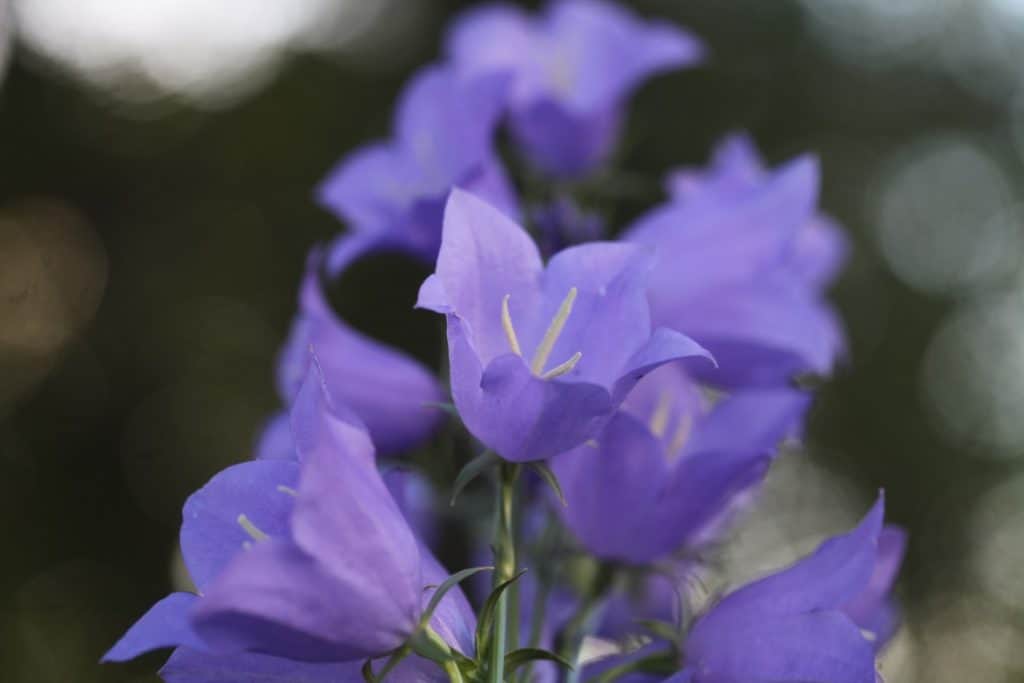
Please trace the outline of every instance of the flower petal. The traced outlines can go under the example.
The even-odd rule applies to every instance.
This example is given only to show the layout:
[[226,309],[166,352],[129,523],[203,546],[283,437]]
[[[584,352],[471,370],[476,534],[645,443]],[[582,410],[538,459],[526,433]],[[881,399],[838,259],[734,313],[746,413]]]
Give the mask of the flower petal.
[[788,568],[752,583],[726,596],[713,610],[709,617],[730,613],[740,614],[765,613],[784,615],[823,609],[837,609],[864,591],[874,572],[878,539],[881,532],[884,512],[884,500],[882,495],[856,528],[845,534],[828,539],[811,555],[799,561]]
[[244,514],[253,526],[270,537],[285,538],[289,536],[289,518],[295,501],[294,494],[288,492],[296,487],[299,477],[299,466],[294,460],[266,459],[247,462],[232,466],[220,472],[185,502],[180,538],[183,557],[192,579],[201,591],[249,544],[255,541],[239,523],[239,516]]
[[659,259],[651,279],[651,299],[655,323],[675,325],[672,315],[682,302],[702,291],[710,291],[731,284],[755,281],[767,266],[771,266],[788,253],[800,230],[813,216],[819,188],[819,170],[816,159],[803,157],[790,162],[775,173],[772,179],[751,192],[724,200],[717,195],[701,196],[698,200],[672,202],[642,217],[627,230],[624,236],[626,240],[652,246],[659,250]]
[[612,411],[609,394],[603,387],[587,383],[540,379],[532,374],[521,358],[509,353],[494,360],[483,370],[464,330],[464,323],[457,317],[449,314],[447,321],[453,399],[466,428],[478,439],[507,460],[521,462],[548,458],[577,446],[597,433]]
[[664,451],[659,439],[652,435],[646,426],[631,415],[620,411],[610,421],[598,437],[595,445],[585,444],[555,458],[552,465],[562,487],[568,505],[559,509],[566,524],[588,551],[604,559],[641,564],[670,552],[676,548],[661,546],[652,526],[658,502],[664,497],[669,471]]
[[438,257],[436,273],[428,290],[430,296],[422,298],[416,305],[442,313],[455,313],[467,326],[472,345],[484,364],[510,350],[502,322],[501,306],[505,295],[510,295],[514,306],[526,310],[532,310],[539,297],[539,283],[542,265],[537,247],[527,233],[493,206],[464,190],[454,189],[449,198],[445,213],[443,243]]
[[875,683],[874,649],[855,626],[842,612],[826,612],[767,617],[763,616],[731,620],[727,625],[718,622],[713,629],[701,622],[696,625],[687,641],[687,652],[693,663],[695,681],[721,683],[747,683],[751,681],[817,681],[831,683]]
[[334,395],[352,409],[366,425],[378,449],[383,453],[392,453],[406,449],[423,441],[437,426],[441,417],[438,411],[428,405],[440,401],[442,395],[435,376],[416,360],[354,330],[337,317],[324,296],[319,277],[319,254],[313,253],[310,258],[300,291],[300,311],[279,360],[278,375],[279,390],[288,401],[293,399],[309,367],[310,347],[314,348],[324,375]]
[[755,389],[736,392],[718,401],[705,417],[695,425],[692,435],[686,445],[686,453],[716,452],[744,450],[759,454],[773,454],[784,439],[798,436],[802,430],[803,418],[813,397],[806,392],[788,389]]
[[187,616],[189,610],[198,598],[194,594],[180,592],[171,594],[162,599],[147,611],[103,657],[102,662],[118,662],[130,660],[148,651],[170,647],[185,646],[204,649],[204,644],[190,626]]
[[187,648],[179,648],[174,652],[160,671],[161,678],[168,683],[365,683],[361,673],[362,662],[338,663],[311,663],[254,653],[215,654]]
[[612,392],[613,400],[616,404],[621,402],[637,383],[648,373],[669,362],[685,359],[701,359],[695,366],[706,365],[713,366],[717,362],[710,352],[688,336],[667,328],[656,328],[644,346],[635,352],[620,372],[620,376],[615,383]]

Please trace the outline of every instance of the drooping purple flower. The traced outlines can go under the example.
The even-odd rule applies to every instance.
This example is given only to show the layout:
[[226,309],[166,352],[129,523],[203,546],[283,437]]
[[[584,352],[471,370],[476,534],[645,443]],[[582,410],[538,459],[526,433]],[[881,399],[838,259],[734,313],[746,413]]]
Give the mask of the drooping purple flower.
[[656,74],[693,65],[701,60],[704,48],[696,38],[672,24],[641,19],[622,7],[600,0],[554,0],[541,15],[535,17],[511,5],[495,4],[473,9],[456,21],[448,39],[448,53],[460,72],[474,74],[510,73],[513,79],[509,100],[511,130],[531,161],[545,172],[560,176],[577,176],[604,162],[616,144],[624,116],[626,100],[639,85]]
[[650,298],[653,318],[658,324],[680,326],[708,347],[717,358],[721,368],[703,373],[704,378],[725,386],[778,384],[801,372],[828,373],[844,348],[840,324],[822,292],[842,263],[847,248],[838,228],[815,211],[820,177],[815,158],[803,156],[772,171],[764,168],[746,137],[728,138],[716,151],[709,170],[677,172],[670,181],[671,201],[642,217],[623,234],[626,241],[658,247],[660,258],[651,279]]
[[848,605],[876,589],[871,585],[880,565],[891,562],[891,556],[879,547],[883,531],[883,503],[881,497],[861,523],[849,533],[827,540],[810,556],[781,571],[754,582],[726,596],[697,621],[685,641],[686,668],[670,680],[674,683],[745,683],[752,681],[815,681],[821,683],[876,683],[876,634],[866,630],[849,611]]
[[712,538],[746,495],[763,477],[780,441],[797,433],[809,401],[807,394],[789,389],[748,390],[725,397],[712,405],[682,366],[664,366],[646,376],[597,438],[555,458],[553,464],[568,504],[560,510],[564,522],[588,551],[604,559],[643,565],[687,548],[693,549]]
[[461,418],[472,435],[506,459],[519,462],[547,458],[579,445],[596,434],[641,377],[666,362],[691,357],[709,358],[706,351],[686,336],[665,327],[652,330],[645,292],[647,275],[654,257],[649,250],[621,243],[592,243],[567,249],[555,255],[545,268],[529,235],[492,206],[465,191],[454,190],[446,208],[443,240],[435,273],[422,284],[417,305],[446,315],[452,393]]
[[[434,261],[440,242],[444,202],[453,185],[473,190],[513,216],[517,201],[492,148],[492,138],[503,108],[509,81],[502,75],[463,75],[446,66],[430,66],[413,77],[398,103],[392,139],[356,150],[332,170],[317,192],[321,203],[347,222],[351,230],[363,239],[403,251],[429,262]],[[327,262],[328,269],[335,274],[345,263],[345,256],[335,248]]]
[[[433,373],[416,360],[353,329],[335,314],[325,296],[321,280],[322,255],[317,249],[310,256],[300,289],[298,314],[278,360],[277,377],[278,391],[288,405],[293,401],[308,371],[311,346],[315,348],[326,381],[333,396],[350,408],[367,427],[378,451],[384,454],[392,454],[414,447],[426,439],[439,424],[442,414],[434,405],[443,395]],[[289,455],[288,434],[282,417],[266,428],[257,450],[259,457],[280,457]],[[345,259],[338,264],[342,271],[373,246],[354,237],[342,243]]]
[[[269,680],[359,681],[359,667],[345,664],[383,655],[402,644],[416,628],[422,609],[432,592],[424,587],[440,584],[448,575],[413,533],[377,471],[372,442],[356,417],[332,400],[316,367],[311,368],[293,407],[291,422],[298,460],[258,460],[236,465],[218,475],[186,502],[181,536],[182,554],[201,595],[175,593],[158,603],[104,656],[107,661],[124,661],[151,649],[179,646],[164,675],[168,681],[250,680],[259,672]],[[459,588],[447,593],[429,623],[451,647],[471,655],[474,615]],[[431,664],[414,659],[405,665],[408,672],[428,672],[413,680],[445,680]]]

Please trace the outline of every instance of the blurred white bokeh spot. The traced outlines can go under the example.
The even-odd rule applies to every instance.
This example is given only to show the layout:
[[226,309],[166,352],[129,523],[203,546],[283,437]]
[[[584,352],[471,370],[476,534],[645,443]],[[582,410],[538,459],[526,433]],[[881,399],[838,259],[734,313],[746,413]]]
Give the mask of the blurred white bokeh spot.
[[1017,269],[1024,241],[1021,234],[1020,213],[1005,173],[990,155],[965,137],[946,135],[914,142],[897,152],[882,171],[871,194],[876,215],[875,236],[882,254],[893,273],[916,289],[928,292],[948,293],[993,284],[1013,274]]
[[972,555],[972,569],[979,585],[991,599],[1014,609],[1024,609],[1024,583],[1021,579],[1024,562],[1024,508],[1021,504],[1024,499],[1024,474],[1017,475],[1000,484],[984,497],[972,520],[975,551]]
[[1021,418],[1020,407],[1024,402],[1024,294],[1018,289],[999,294],[992,294],[964,304],[945,321],[928,345],[921,368],[920,385],[928,412],[938,430],[954,444],[971,446],[974,452],[992,457],[1016,457],[1024,453],[1024,422]]
[[96,85],[113,89],[117,95],[143,97],[168,91],[210,105],[229,103],[263,85],[289,51],[309,49],[341,49],[371,29],[397,2],[393,0],[13,0],[17,31],[31,48]]

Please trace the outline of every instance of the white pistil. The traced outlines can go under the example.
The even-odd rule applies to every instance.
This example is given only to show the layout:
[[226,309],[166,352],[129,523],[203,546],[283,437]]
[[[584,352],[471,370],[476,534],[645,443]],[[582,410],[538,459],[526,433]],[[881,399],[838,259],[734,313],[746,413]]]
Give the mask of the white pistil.
[[649,422],[649,428],[653,435],[660,438],[664,435],[668,425],[672,403],[672,397],[670,392],[666,391],[662,391],[659,396],[658,401]]
[[521,357],[522,353],[512,321],[509,308],[509,304],[510,294],[507,294],[503,297],[501,315],[502,325],[510,347],[515,354]]
[[236,519],[237,522],[242,528],[254,541],[259,542],[267,540],[269,536],[253,524],[251,520],[243,513],[238,515]]
[[297,497],[297,491],[290,487],[282,485],[278,485],[276,488],[277,491],[284,493],[293,497]]
[[572,287],[561,304],[536,350],[531,363],[531,371],[536,375],[541,376],[545,366],[556,343],[563,330],[567,320],[572,311],[573,305],[577,295],[577,287]]
[[548,380],[565,374],[573,370],[580,360],[582,356],[582,353],[578,351],[566,361],[541,375],[541,379]]

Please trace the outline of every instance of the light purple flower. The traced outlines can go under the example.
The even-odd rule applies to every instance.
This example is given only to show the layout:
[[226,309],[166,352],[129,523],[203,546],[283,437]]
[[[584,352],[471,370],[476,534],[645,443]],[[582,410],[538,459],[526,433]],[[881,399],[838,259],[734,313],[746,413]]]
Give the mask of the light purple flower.
[[[506,97],[508,78],[500,75],[463,76],[446,66],[431,66],[416,74],[404,91],[397,108],[392,139],[372,144],[350,154],[330,173],[317,192],[321,203],[347,222],[351,230],[365,240],[408,252],[426,261],[434,261],[439,244],[444,203],[453,185],[473,190],[513,216],[517,208],[514,193],[492,148],[492,140]],[[345,256],[335,248],[327,262],[332,274],[345,264]]]
[[417,305],[446,315],[452,392],[460,417],[473,435],[504,458],[515,462],[544,459],[579,445],[596,434],[641,377],[666,362],[689,357],[709,358],[706,351],[686,336],[664,327],[652,331],[645,292],[647,275],[653,260],[650,250],[619,243],[592,243],[567,249],[555,255],[545,269],[535,244],[521,228],[483,200],[463,191],[454,190],[446,208],[443,240],[435,273],[423,283]]
[[815,681],[821,683],[875,683],[876,634],[863,629],[846,607],[872,589],[872,579],[881,563],[890,562],[888,554],[880,551],[879,539],[883,533],[883,503],[881,497],[861,523],[849,533],[827,540],[810,556],[781,571],[754,582],[727,595],[696,622],[685,642],[686,669],[671,679],[672,683],[747,683],[751,681]]
[[[183,556],[201,595],[178,593],[166,597],[137,622],[104,658],[109,661],[124,661],[152,649],[175,646],[180,648],[168,664],[167,680],[178,681],[238,680],[262,671],[268,680],[359,681],[358,670],[342,663],[382,656],[400,645],[415,631],[423,607],[432,592],[424,587],[441,583],[448,575],[414,535],[377,471],[370,437],[354,416],[332,401],[315,366],[310,371],[292,410],[292,425],[298,460],[258,460],[236,465],[219,474],[186,502],[181,538]],[[431,626],[451,647],[472,655],[474,615],[457,587],[446,595],[431,620]],[[431,671],[432,665],[411,660],[408,671]],[[411,680],[445,680],[442,676]]]
[[508,73],[514,78],[509,100],[511,126],[516,139],[532,161],[543,170],[559,176],[573,176],[589,171],[606,159],[616,143],[624,116],[626,100],[639,85],[657,73],[693,65],[701,60],[704,48],[696,38],[672,24],[641,19],[624,8],[599,0],[554,0],[541,15],[535,17],[512,5],[494,4],[470,10],[455,23],[448,38],[448,53],[460,72],[472,74]]
[[806,155],[773,170],[764,169],[750,142],[744,136],[727,139],[716,151],[709,170],[677,172],[669,182],[674,198],[642,217],[623,234],[626,241],[657,247],[660,259],[651,279],[650,301],[655,322],[681,327],[710,349],[720,364],[719,370],[703,372],[704,379],[728,386],[783,383],[799,372],[828,373],[844,347],[840,324],[822,293],[843,262],[847,247],[838,228],[816,211],[819,180],[818,161]]
[[642,565],[688,548],[692,550],[716,537],[752,488],[761,481],[781,441],[798,433],[810,398],[804,393],[787,389],[742,391],[711,403],[682,367],[669,364],[646,376],[596,439],[554,458],[553,465],[568,504],[559,510],[568,527],[588,551],[604,559]]
[[[333,396],[350,408],[367,427],[378,451],[384,454],[393,454],[416,446],[430,436],[444,415],[433,405],[442,399],[441,390],[433,373],[416,360],[353,329],[335,314],[325,296],[321,281],[321,253],[316,249],[310,256],[300,289],[298,313],[278,360],[277,377],[278,390],[288,405],[293,400],[307,374],[310,361],[309,347],[315,348],[326,381]],[[289,455],[288,436],[283,419],[279,418],[267,427],[257,449],[258,457],[280,457]],[[343,270],[373,246],[354,237],[343,243],[345,258],[339,265]]]

